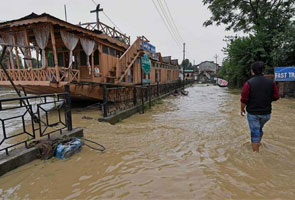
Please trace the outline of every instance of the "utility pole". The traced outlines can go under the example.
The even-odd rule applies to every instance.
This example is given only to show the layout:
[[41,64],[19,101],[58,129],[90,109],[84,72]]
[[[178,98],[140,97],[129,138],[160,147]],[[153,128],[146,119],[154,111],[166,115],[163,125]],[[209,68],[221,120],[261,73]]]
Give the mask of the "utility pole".
[[219,56],[216,54],[214,57],[216,61],[216,74],[218,74],[218,69],[219,71],[218,66],[217,60]]
[[104,9],[100,8],[100,4],[98,4],[96,8],[96,10],[93,10],[89,12],[92,13],[96,13],[97,26],[97,30],[99,30],[99,12],[102,12],[103,10]]
[[185,45],[187,44],[183,43],[183,90],[185,86],[185,61],[184,63],[185,59]]
[[183,62],[185,59],[185,45],[187,44],[183,43]]
[[66,23],[67,21],[67,12],[66,3],[64,6],[65,18]]
[[214,57],[216,62],[216,66],[218,64],[217,61],[217,60],[219,56],[216,54]]

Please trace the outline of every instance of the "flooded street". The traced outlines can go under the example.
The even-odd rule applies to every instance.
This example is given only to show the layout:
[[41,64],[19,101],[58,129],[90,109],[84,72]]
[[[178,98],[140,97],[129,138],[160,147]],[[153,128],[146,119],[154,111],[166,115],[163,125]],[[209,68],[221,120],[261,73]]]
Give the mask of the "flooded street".
[[[37,160],[0,177],[0,199],[232,199],[294,199],[295,195],[295,124],[295,99],[282,99],[277,102],[273,103],[273,113],[271,121],[266,125],[262,148],[260,153],[253,153],[250,144],[250,136],[246,118],[239,116],[240,105],[239,100],[240,96],[239,91],[233,91],[215,86],[197,85],[188,89],[189,96],[170,97],[159,103],[143,115],[137,114],[116,125],[96,121],[100,114],[97,110],[85,109],[73,109],[73,126],[84,128],[85,137],[103,144],[108,150],[104,153],[99,153],[86,147],[82,151],[66,161],[55,159],[44,161]],[[82,119],[85,115],[89,119]]]

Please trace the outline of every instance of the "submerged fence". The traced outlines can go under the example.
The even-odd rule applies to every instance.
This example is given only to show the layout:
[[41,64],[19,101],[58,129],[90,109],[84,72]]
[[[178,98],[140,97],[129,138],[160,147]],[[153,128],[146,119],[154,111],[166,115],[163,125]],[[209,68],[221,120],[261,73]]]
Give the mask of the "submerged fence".
[[114,86],[108,87],[107,85],[103,85],[103,103],[102,105],[103,117],[107,117],[115,115],[121,112],[129,109],[134,107],[141,106],[144,108],[145,103],[149,102],[150,103],[155,99],[159,98],[163,95],[169,94],[175,91],[184,87],[184,85],[191,84],[193,83],[193,80],[186,80],[185,82],[181,81],[174,82],[170,83],[156,84],[150,84],[130,86]]
[[28,143],[32,140],[38,138],[46,137],[50,138],[50,135],[54,133],[58,133],[62,134],[62,130],[65,129],[72,130],[71,103],[69,93],[64,93],[43,95],[39,95],[11,98],[0,99],[0,152],[5,151],[8,156],[10,148],[23,144],[27,147]]

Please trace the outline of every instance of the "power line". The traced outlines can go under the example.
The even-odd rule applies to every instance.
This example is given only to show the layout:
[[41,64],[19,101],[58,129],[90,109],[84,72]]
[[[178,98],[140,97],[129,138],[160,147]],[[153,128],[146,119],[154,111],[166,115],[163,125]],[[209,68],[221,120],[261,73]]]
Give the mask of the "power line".
[[112,24],[121,32],[122,32],[119,27],[115,24],[107,14],[103,11],[103,13]]
[[178,35],[182,41],[184,41],[179,31],[179,29],[178,29],[174,20],[171,13],[167,3],[166,0],[163,0],[165,4],[167,9],[172,22]]
[[164,19],[164,18],[161,13],[159,9],[154,1],[155,0],[152,0],[153,3],[155,7],[163,22],[166,27],[172,38],[179,48],[181,48],[181,46],[178,41],[177,41],[175,37],[171,31],[168,25],[167,24],[167,23]]
[[[110,17],[103,11],[103,13],[105,16],[113,25],[115,27],[121,32],[122,32],[120,28],[116,25]],[[98,4],[94,1],[96,0],[91,0],[97,7]]]
[[176,39],[177,39],[179,43],[183,43],[182,42],[181,38],[180,40],[175,30],[169,17],[168,14],[167,14],[165,9],[163,5],[161,0],[157,0],[161,10],[164,16],[164,17],[166,20]]

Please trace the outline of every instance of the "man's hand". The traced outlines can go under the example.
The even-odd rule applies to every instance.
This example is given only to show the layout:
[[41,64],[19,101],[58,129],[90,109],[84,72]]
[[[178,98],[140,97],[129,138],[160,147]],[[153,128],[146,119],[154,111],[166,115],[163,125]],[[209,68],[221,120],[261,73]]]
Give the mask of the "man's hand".
[[246,104],[242,103],[241,104],[241,113],[240,111],[241,116],[245,116],[246,112],[245,107],[246,109]]

